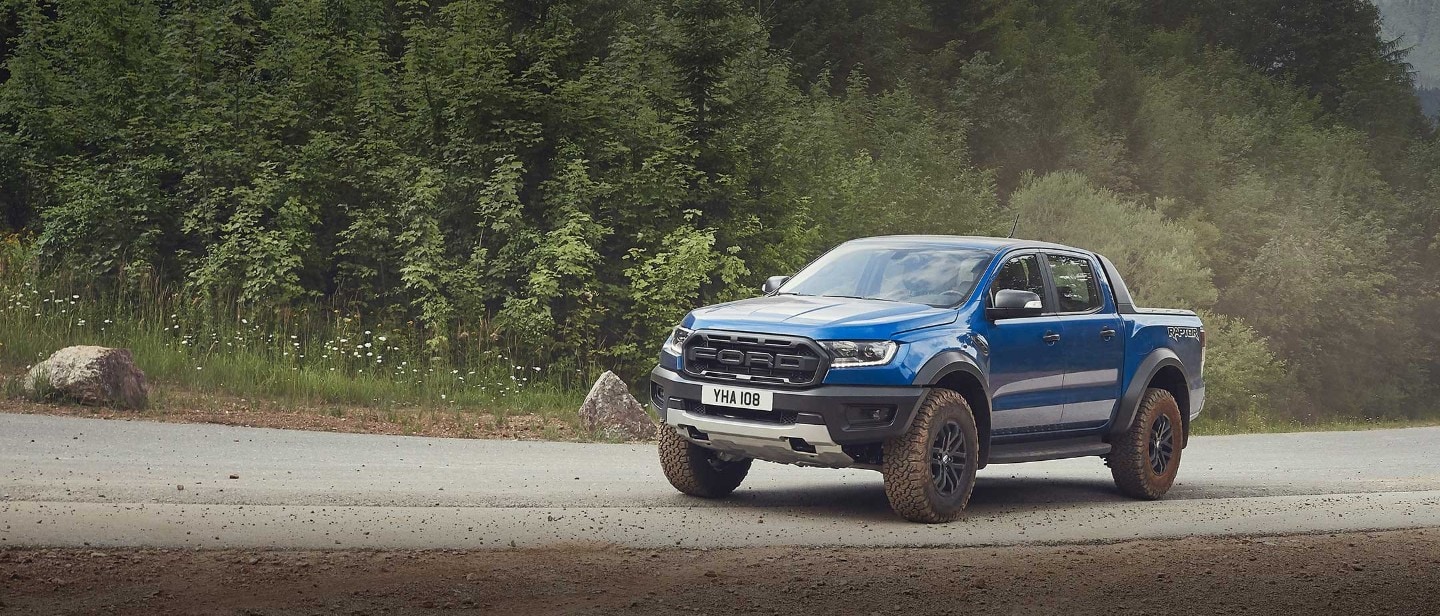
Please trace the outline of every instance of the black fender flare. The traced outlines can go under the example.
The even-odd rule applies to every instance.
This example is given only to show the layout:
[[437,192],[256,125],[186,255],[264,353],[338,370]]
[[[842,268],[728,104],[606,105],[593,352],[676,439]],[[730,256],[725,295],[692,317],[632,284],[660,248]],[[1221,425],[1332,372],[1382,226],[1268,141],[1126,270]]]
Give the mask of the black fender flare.
[[945,377],[960,370],[974,376],[985,388],[986,382],[984,373],[972,357],[958,350],[947,350],[932,357],[921,367],[912,383],[922,386],[933,386]]
[[[987,428],[990,424],[991,396],[985,371],[978,365],[973,357],[959,350],[948,350],[937,354],[926,361],[914,378],[913,384],[924,387],[933,387],[950,375],[963,372],[973,377],[979,385],[983,408],[971,410],[985,412],[985,417],[977,417],[977,423],[982,421]],[[987,464],[991,446],[990,429],[982,429],[979,434],[980,456],[980,464],[982,468]]]
[[[1130,428],[1138,411],[1138,407],[1150,382],[1161,369],[1167,367],[1174,367],[1180,370],[1182,374],[1187,374],[1183,363],[1171,349],[1162,347],[1154,350],[1142,360],[1135,371],[1135,375],[1130,382],[1120,400],[1106,437],[1108,443],[1121,436]],[[1182,413],[1189,412],[1182,408]]]

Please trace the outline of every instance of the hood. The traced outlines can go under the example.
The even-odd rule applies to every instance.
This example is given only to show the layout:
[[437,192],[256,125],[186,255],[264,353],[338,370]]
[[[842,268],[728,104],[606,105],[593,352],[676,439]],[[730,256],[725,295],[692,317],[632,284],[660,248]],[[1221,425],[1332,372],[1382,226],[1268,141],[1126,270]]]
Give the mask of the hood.
[[935,308],[927,305],[877,300],[787,295],[778,295],[744,300],[697,309],[686,320],[686,327],[808,336],[818,340],[852,339],[857,340],[884,340],[906,331],[950,323],[956,319],[956,310],[946,308]]

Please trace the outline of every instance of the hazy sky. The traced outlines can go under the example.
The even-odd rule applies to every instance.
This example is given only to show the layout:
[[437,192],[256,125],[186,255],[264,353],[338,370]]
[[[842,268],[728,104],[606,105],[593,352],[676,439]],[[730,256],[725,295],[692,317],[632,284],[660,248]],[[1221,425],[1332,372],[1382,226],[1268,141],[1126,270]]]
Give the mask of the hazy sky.
[[1412,48],[1406,57],[1417,73],[1417,84],[1421,87],[1440,88],[1440,0],[1374,0],[1382,14],[1384,33],[1387,38],[1401,37],[1401,46]]

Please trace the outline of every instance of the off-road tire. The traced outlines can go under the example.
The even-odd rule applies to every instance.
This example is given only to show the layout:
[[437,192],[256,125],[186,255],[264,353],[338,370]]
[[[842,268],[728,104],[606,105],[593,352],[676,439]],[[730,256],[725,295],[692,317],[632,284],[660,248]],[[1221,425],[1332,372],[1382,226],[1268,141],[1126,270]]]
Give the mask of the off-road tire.
[[729,495],[742,483],[751,466],[752,459],[723,460],[718,457],[716,452],[691,443],[677,434],[672,427],[663,425],[659,427],[658,448],[662,469],[669,482],[679,491],[689,495],[706,498],[719,498]]
[[[972,493],[979,461],[978,431],[971,408],[963,397],[955,391],[937,388],[932,390],[918,411],[910,427],[904,434],[886,441],[883,446],[882,470],[886,494],[892,509],[903,518],[914,522],[937,523],[953,521],[960,516]],[[942,462],[936,458],[937,438],[947,434],[953,436],[952,441],[963,445],[963,466],[952,475],[953,481],[939,478],[935,472]],[[946,483],[949,491],[942,487],[939,483]]]
[[[1151,388],[1146,390],[1135,419],[1128,431],[1113,444],[1112,451],[1107,458],[1116,485],[1123,494],[1137,499],[1154,500],[1161,498],[1172,485],[1178,472],[1184,438],[1181,411],[1171,392],[1162,389]],[[1165,431],[1167,438],[1158,438],[1160,431]],[[1161,458],[1151,457],[1154,452],[1158,452]],[[1163,466],[1162,470],[1156,471],[1156,464]],[[1168,443],[1168,457],[1163,457]]]

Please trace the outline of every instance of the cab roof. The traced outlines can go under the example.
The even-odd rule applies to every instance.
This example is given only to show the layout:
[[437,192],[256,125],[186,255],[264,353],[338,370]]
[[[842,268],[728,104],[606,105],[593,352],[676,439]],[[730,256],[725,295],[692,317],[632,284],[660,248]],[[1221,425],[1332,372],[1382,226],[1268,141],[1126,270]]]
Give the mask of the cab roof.
[[1041,248],[1062,249],[1089,253],[1090,251],[1053,243],[1015,238],[1001,238],[982,236],[926,235],[892,235],[856,239],[845,243],[859,243],[904,246],[926,246],[976,249],[997,252],[1018,248]]

